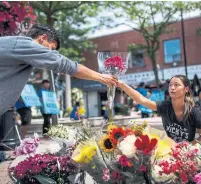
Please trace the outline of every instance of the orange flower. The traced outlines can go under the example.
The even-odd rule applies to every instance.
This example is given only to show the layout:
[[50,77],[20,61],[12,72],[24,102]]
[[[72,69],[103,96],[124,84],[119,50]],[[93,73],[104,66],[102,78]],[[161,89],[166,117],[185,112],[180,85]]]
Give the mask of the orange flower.
[[119,139],[125,136],[126,135],[126,131],[122,128],[120,127],[116,127],[118,128],[114,128],[110,131],[109,136],[114,145],[116,145]]

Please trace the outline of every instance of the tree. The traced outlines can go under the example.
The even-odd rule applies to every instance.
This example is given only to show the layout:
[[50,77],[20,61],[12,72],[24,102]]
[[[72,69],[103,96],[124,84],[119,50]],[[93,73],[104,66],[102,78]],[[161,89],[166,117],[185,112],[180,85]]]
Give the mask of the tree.
[[[47,24],[54,27],[60,31],[61,39],[61,47],[60,52],[67,57],[71,59],[79,62],[83,62],[85,58],[81,55],[85,49],[93,48],[93,46],[86,36],[91,26],[86,26],[89,22],[88,18],[96,16],[99,8],[99,2],[72,1],[39,1],[32,1],[31,3],[36,11],[38,16],[38,20],[40,23]],[[66,79],[66,106],[69,107],[71,106],[71,97],[70,93],[71,89],[70,83],[70,79],[69,75]]]
[[54,27],[60,31],[61,41],[61,47],[60,52],[64,55],[73,60],[83,62],[84,59],[81,54],[85,49],[89,49],[93,47],[92,43],[88,39],[86,35],[91,28],[86,26],[89,22],[89,17],[95,17],[98,11],[98,2],[94,2],[72,1],[33,1],[31,3],[34,8],[37,12],[39,22],[44,24],[44,23]]
[[28,2],[24,3],[25,2],[10,2],[2,1],[4,2],[0,2],[0,36],[11,35],[15,35],[21,33],[23,30],[23,23],[25,24],[24,26],[25,28],[27,23],[29,24],[33,23],[36,19],[36,15],[34,15],[32,7],[30,6]]
[[[133,44],[129,46],[129,51],[136,52],[140,50],[144,50],[151,61],[156,81],[157,87],[159,87],[159,81],[157,67],[157,52],[159,48],[160,42],[160,37],[164,32],[168,31],[167,29],[168,25],[172,23],[177,20],[176,16],[179,11],[184,10],[190,9],[190,5],[186,3],[180,2],[172,2],[156,1],[158,2],[150,1],[139,2],[131,1],[127,1],[123,2],[113,2],[112,4],[108,2],[110,8],[114,9],[114,6],[117,10],[115,13],[116,18],[118,18],[126,15],[126,20],[122,23],[118,23],[112,26],[117,26],[121,24],[125,24],[132,28],[135,31],[139,32],[144,38],[145,44]],[[130,22],[133,24],[126,24]]]

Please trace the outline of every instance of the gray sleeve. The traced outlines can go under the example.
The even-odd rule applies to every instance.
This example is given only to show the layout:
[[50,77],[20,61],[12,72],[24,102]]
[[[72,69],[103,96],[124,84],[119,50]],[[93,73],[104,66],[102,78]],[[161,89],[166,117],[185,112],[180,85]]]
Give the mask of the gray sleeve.
[[47,69],[52,70],[57,73],[63,73],[71,75],[76,74],[77,70],[78,63],[71,60],[62,55],[57,51],[53,51],[29,39],[25,39],[19,38],[21,39],[18,39],[13,53],[16,60],[18,60],[22,61],[22,64],[27,64],[37,68]]

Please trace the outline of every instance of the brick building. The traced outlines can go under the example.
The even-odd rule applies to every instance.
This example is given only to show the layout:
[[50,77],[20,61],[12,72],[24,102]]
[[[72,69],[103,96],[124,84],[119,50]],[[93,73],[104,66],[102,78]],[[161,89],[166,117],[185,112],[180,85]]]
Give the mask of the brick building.
[[[169,25],[166,33],[162,34],[160,38],[160,47],[157,54],[157,58],[159,77],[160,80],[164,80],[169,79],[176,74],[185,74],[184,62],[183,47],[182,33],[181,26],[181,22],[176,22]],[[197,33],[198,28],[201,28],[201,17],[197,17],[184,20],[184,27],[186,47],[186,53],[188,76],[189,79],[193,79],[194,75],[197,74],[199,79],[201,76],[201,37]],[[119,33],[95,38],[90,40],[96,45],[96,51],[99,52],[103,51],[110,52],[128,52],[128,45],[135,43],[136,44],[143,44],[144,40],[140,33],[135,31],[128,31]],[[152,69],[152,64],[143,51],[139,51],[137,54],[133,55],[129,63],[129,67],[125,75],[120,79],[131,85],[137,85],[141,82],[150,83],[154,82],[154,75]],[[88,116],[97,116],[102,115],[101,111],[97,108],[100,108],[102,100],[105,100],[106,92],[106,88],[102,85],[96,82],[83,82],[82,80],[72,79],[72,87],[78,87],[84,90],[85,104],[89,104],[89,108],[88,106],[87,109],[97,109],[93,112],[88,112]],[[87,51],[84,55],[86,59],[85,66],[86,66],[94,70],[98,71],[97,53]]]

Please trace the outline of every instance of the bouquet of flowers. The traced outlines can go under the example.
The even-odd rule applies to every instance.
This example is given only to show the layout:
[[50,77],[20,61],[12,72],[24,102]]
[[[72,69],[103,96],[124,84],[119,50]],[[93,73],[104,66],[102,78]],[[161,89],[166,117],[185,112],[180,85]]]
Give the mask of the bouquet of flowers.
[[156,162],[152,172],[153,177],[157,182],[164,183],[178,183],[185,184],[197,182],[195,183],[201,183],[201,181],[200,174],[198,173],[200,169],[201,150],[199,145],[194,146],[189,143],[185,142],[182,142],[177,144],[173,147],[171,152],[164,158],[158,159]]
[[[127,71],[128,65],[128,57],[129,55],[125,52],[109,52],[111,53],[105,52],[99,52],[97,56],[99,66],[99,70],[104,73],[110,74],[117,77],[120,75],[122,75]],[[116,87],[114,86],[112,87],[108,87],[108,90],[107,95],[109,104],[110,114],[110,119],[108,120],[112,121],[112,114],[113,102],[114,100]]]
[[[149,135],[145,133],[146,122],[142,125],[134,125],[130,127],[126,127],[118,126],[112,124],[107,127],[107,133],[103,135],[102,133],[97,131],[91,134],[92,136],[87,135],[77,147],[72,155],[72,159],[76,162],[78,166],[87,171],[94,179],[97,183],[106,182],[111,183],[126,182],[127,184],[131,183],[144,179],[146,183],[150,183],[151,179],[151,171],[154,158],[156,155],[160,155],[160,148],[157,147],[160,141],[159,138],[154,137],[154,135]],[[85,130],[82,131],[86,132]]]
[[71,159],[72,153],[75,148],[72,144],[72,146],[65,147],[65,151],[60,151],[53,154],[47,153],[40,154],[42,153],[35,154],[36,150],[39,145],[39,139],[37,134],[34,134],[34,138],[27,138],[22,141],[19,147],[16,148],[15,153],[17,157],[24,155],[26,156],[16,160],[18,163],[10,168],[10,174],[12,179],[17,183],[28,184],[32,183],[37,184],[37,183],[46,184],[62,184],[67,183],[71,184],[78,173],[80,174],[80,177],[83,176],[83,172],[78,170],[75,164],[73,164]]
[[75,141],[73,137],[74,137],[74,130],[73,130],[66,126],[64,126],[61,124],[53,126],[48,130],[47,134],[51,139],[55,141],[59,144],[61,148],[66,147],[69,145],[71,146],[75,144]]
[[29,157],[23,161],[21,162],[15,167],[10,168],[11,175],[19,182],[23,184],[38,183],[46,184],[49,183],[56,183],[60,184],[65,183],[71,183],[70,179],[68,177],[77,173],[77,169],[71,162],[70,155],[60,156],[59,156],[47,154],[40,155],[42,154],[36,154],[36,155]]

